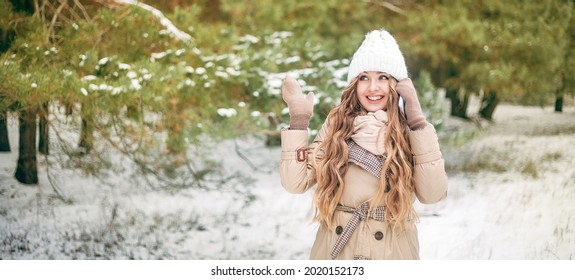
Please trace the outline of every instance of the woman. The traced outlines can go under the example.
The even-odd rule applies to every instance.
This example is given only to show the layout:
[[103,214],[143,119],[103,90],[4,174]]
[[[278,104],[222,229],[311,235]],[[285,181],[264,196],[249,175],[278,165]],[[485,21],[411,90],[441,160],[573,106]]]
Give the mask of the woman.
[[[354,55],[348,70],[348,85],[342,95],[340,104],[332,109],[314,141],[308,146],[308,126],[313,110],[313,93],[304,96],[298,83],[291,77],[286,77],[282,89],[282,97],[288,105],[290,114],[290,128],[281,132],[282,146],[280,172],[282,184],[286,190],[292,193],[303,193],[317,183],[313,201],[316,208],[316,219],[320,224],[311,253],[311,259],[419,259],[419,248],[416,225],[417,216],[412,205],[416,198],[423,203],[436,203],[447,195],[447,178],[435,128],[425,120],[413,84],[407,76],[407,71],[403,56],[394,38],[386,30],[374,30],[368,34]],[[400,96],[405,101],[404,110],[400,100]]]

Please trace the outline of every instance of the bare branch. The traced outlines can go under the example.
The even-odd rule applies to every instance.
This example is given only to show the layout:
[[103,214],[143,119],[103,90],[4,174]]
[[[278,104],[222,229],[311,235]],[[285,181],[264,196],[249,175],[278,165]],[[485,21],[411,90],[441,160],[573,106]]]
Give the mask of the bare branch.
[[45,23],[45,13],[44,11],[46,6],[48,5],[52,6],[51,5],[49,2],[49,1],[44,0],[43,2],[42,0],[42,5],[37,7],[37,10],[36,10],[40,17],[43,23],[44,21]]
[[235,151],[237,155],[249,165],[254,171],[258,172],[262,172],[267,174],[271,173],[271,170],[264,170],[261,168],[255,165],[241,150],[236,140],[234,140],[235,147]]
[[71,6],[67,5],[66,9],[70,15],[71,17],[69,18],[74,18],[74,19],[79,21],[83,19],[82,18],[75,10],[74,7],[69,7]]
[[75,5],[81,10],[83,14],[85,19],[89,22],[91,22],[91,19],[88,13],[85,8],[79,1],[80,0],[74,0]]
[[54,27],[61,12],[67,4],[67,1],[65,0],[61,0],[60,3],[60,5],[55,12],[50,25],[49,28],[48,33],[49,35],[47,36],[53,37],[54,29]]
[[64,194],[58,186],[54,179],[55,176],[50,172],[50,169],[51,163],[49,162],[48,155],[45,155],[46,167],[46,171],[48,180],[52,188],[55,193],[57,198],[58,198],[62,201],[67,204],[69,204],[73,203],[73,200],[65,195]]
[[36,0],[33,1],[34,6],[35,10],[34,8],[35,13],[34,11],[35,15],[37,12],[38,14],[40,9],[39,6],[38,1]]

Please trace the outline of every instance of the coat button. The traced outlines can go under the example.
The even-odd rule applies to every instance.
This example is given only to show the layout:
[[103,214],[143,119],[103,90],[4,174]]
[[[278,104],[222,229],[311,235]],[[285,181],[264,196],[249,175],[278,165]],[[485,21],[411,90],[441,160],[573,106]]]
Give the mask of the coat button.
[[383,237],[383,233],[381,231],[377,231],[375,234],[375,239],[377,240],[381,240]]
[[343,228],[341,226],[337,226],[335,230],[336,234],[339,235],[343,232]]

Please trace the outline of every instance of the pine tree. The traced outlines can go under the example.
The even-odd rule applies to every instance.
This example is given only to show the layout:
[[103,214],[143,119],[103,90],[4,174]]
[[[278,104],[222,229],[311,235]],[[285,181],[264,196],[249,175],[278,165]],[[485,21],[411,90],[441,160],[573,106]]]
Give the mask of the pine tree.
[[451,115],[465,118],[469,95],[483,93],[479,115],[490,120],[499,101],[508,101],[542,105],[548,103],[550,98],[554,98],[556,92],[561,83],[557,71],[562,68],[561,63],[566,44],[570,39],[564,34],[573,10],[573,2],[551,0],[534,2],[485,0],[483,1],[461,1],[445,3],[434,1],[425,2],[408,17],[402,29],[404,33],[409,33],[410,44],[405,49],[415,59],[416,69],[425,69],[432,73],[434,83],[447,89],[447,96],[452,102]]

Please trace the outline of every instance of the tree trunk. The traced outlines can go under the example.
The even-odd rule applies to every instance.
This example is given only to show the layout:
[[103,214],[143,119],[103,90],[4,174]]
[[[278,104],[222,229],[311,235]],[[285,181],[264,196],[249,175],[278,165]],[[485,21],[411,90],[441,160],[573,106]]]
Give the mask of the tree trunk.
[[221,0],[208,0],[202,10],[202,16],[204,20],[208,21],[213,23],[217,21],[221,18]]
[[0,25],[0,53],[3,53],[7,51],[10,47],[15,36],[15,31],[13,30],[4,30]]
[[11,4],[12,3],[14,11],[16,12],[21,11],[26,13],[30,15],[34,14],[35,9],[34,6],[34,1],[32,0],[10,0]]
[[83,154],[87,154],[92,150],[93,146],[93,126],[91,121],[90,119],[86,117],[82,117],[82,124],[80,136],[79,148],[81,149],[81,153]]
[[43,104],[39,114],[39,144],[38,148],[39,152],[45,155],[49,155],[49,132],[48,119],[49,113],[48,111],[49,103],[47,102]]
[[15,177],[20,183],[27,184],[37,184],[38,182],[36,151],[36,112],[32,109],[27,109],[20,113],[19,122],[19,155],[17,163],[17,168],[15,173]]
[[[0,152],[10,152],[11,150],[9,140],[7,122],[7,111],[2,111],[0,114]],[[14,38],[15,34],[14,30],[4,30],[2,26],[0,26],[0,53],[3,53],[7,51],[11,45]],[[0,97],[0,101],[3,99]]]
[[499,98],[498,98],[496,93],[494,92],[486,92],[482,99],[481,106],[479,110],[479,113],[481,117],[488,120],[492,120],[492,117],[495,109],[499,102]]
[[143,115],[138,105],[128,105],[126,114],[127,118],[132,119],[130,120],[138,121],[142,119]]
[[466,113],[468,105],[469,105],[469,96],[466,94],[461,95],[458,90],[448,89],[445,96],[451,100],[451,115],[465,119],[467,119],[468,118]]
[[563,95],[556,97],[555,106],[555,112],[562,112],[563,104]]
[[72,102],[68,102],[64,104],[65,108],[65,113],[67,116],[71,116],[73,113],[73,104]]
[[11,150],[9,140],[8,130],[7,123],[7,112],[0,112],[0,152],[10,152]]

